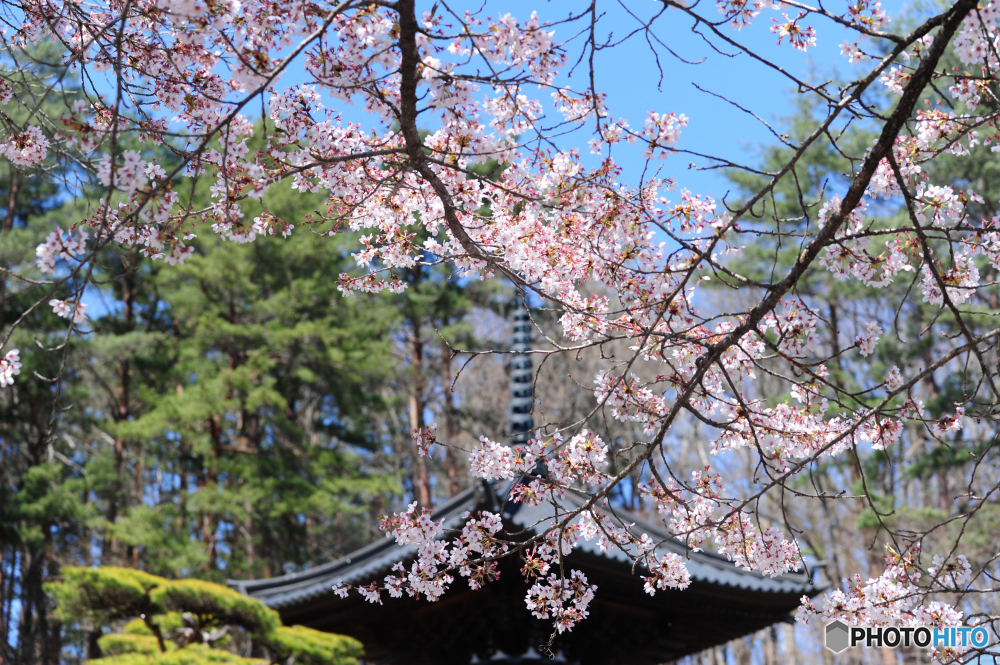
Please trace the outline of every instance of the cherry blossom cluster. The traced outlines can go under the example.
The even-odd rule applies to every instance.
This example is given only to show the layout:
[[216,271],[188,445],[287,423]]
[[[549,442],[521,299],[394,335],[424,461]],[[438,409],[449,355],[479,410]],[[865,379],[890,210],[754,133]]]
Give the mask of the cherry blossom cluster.
[[38,165],[45,159],[48,153],[49,141],[39,127],[29,126],[22,133],[14,134],[0,144],[0,153],[16,165],[26,167]]
[[8,351],[0,361],[0,387],[12,386],[14,382],[14,376],[20,374],[23,365],[20,361],[19,350],[15,348]]
[[963,589],[972,579],[972,568],[967,558],[960,554],[949,560],[939,555],[934,555],[932,566],[927,569],[928,575],[935,578],[936,582],[950,589]]
[[992,64],[996,62],[996,54],[991,47],[990,43],[995,39],[1000,23],[1000,8],[991,2],[979,8],[964,21],[960,31],[953,43],[955,53],[963,65],[971,65],[986,62]]
[[[680,487],[671,481],[666,488],[658,483],[645,484],[640,489],[643,494],[652,498],[659,514],[671,517],[669,524],[673,535],[697,552],[707,541],[714,540],[718,551],[742,568],[774,577],[801,568],[801,555],[796,544],[785,539],[774,525],[761,530],[746,512],[734,506],[732,501],[721,496],[722,482],[720,474],[710,474],[710,467],[694,473],[689,487]],[[677,573],[677,561],[669,556],[670,569]]]
[[716,539],[719,543],[718,551],[745,570],[756,571],[774,577],[800,568],[801,556],[796,544],[783,538],[779,530],[773,526],[760,530],[753,524],[750,516],[742,511],[738,511],[716,528]]
[[380,528],[400,545],[413,549],[416,555],[409,569],[399,562],[393,565],[391,573],[384,578],[382,586],[375,582],[355,587],[338,582],[332,590],[344,598],[354,588],[371,603],[381,603],[381,594],[385,592],[395,599],[406,593],[409,597],[422,597],[431,602],[438,600],[454,580],[453,571],[467,578],[471,588],[478,589],[484,584],[497,578],[499,574],[495,560],[508,551],[508,544],[500,540],[497,534],[503,529],[503,523],[499,515],[484,511],[474,517],[466,515],[468,519],[458,535],[449,541],[443,524],[432,519],[428,510],[423,508],[418,514],[416,502],[408,506],[407,511],[382,518]]
[[[830,272],[835,279],[845,281],[853,277],[867,286],[883,288],[889,285],[900,272],[911,272],[915,269],[910,263],[910,255],[918,249],[908,236],[900,234],[884,242],[885,250],[880,251],[878,245],[861,237],[865,229],[865,216],[866,206],[863,202],[851,212],[848,221],[838,231],[836,243],[827,247],[818,262]],[[895,183],[887,160],[883,160],[872,180],[871,195],[876,196],[881,193],[888,195],[898,190],[892,190],[889,183]],[[841,205],[840,196],[835,196],[819,210],[819,220],[828,221],[831,213]],[[887,180],[884,186],[877,185],[883,175]]]
[[965,253],[956,254],[952,267],[946,267],[936,260],[930,265],[925,264],[921,273],[921,290],[924,301],[931,304],[942,305],[944,301],[944,293],[953,305],[960,305],[970,300],[973,296],[980,282],[980,273],[971,256]]
[[[815,604],[809,598],[803,598],[796,620],[805,623],[816,615],[827,621],[839,619],[853,625],[864,627],[892,626],[905,627],[948,627],[964,625],[963,611],[950,604],[937,600],[921,603],[927,592],[919,585],[922,578],[928,576],[932,578],[931,583],[943,589],[962,590],[972,578],[972,571],[968,561],[963,555],[948,558],[935,555],[932,566],[924,572],[919,565],[921,545],[915,544],[900,552],[887,546],[887,554],[883,555],[885,570],[880,576],[863,581],[859,574],[847,581],[844,589],[836,589],[827,593]],[[936,648],[931,655],[936,663],[953,663],[969,649],[960,646]]]
[[552,619],[559,634],[570,629],[589,615],[587,608],[594,596],[597,587],[588,583],[586,576],[578,570],[573,570],[568,580],[552,574],[532,585],[526,597],[526,605],[533,615],[540,619]]
[[[607,479],[606,470],[608,447],[598,436],[586,430],[582,430],[567,440],[558,431],[548,440],[537,437],[528,441],[527,445],[510,447],[481,437],[480,445],[470,453],[469,462],[471,475],[487,480],[519,480],[512,491],[512,499],[530,505],[537,505],[542,501],[564,495],[565,490],[581,483],[593,486],[601,486]],[[537,477],[540,462],[544,464],[544,477]]]
[[148,176],[152,174],[165,175],[163,169],[154,164],[147,164],[135,150],[126,150],[122,156],[124,164],[112,169],[111,155],[105,155],[97,166],[97,176],[102,185],[109,188],[113,183],[115,188],[127,194],[131,194],[146,187],[149,180]]
[[771,9],[780,10],[785,6],[781,3],[770,0],[717,0],[716,5],[719,13],[725,16],[724,20],[729,22],[731,29],[740,30],[750,26],[753,20],[760,14],[763,9]]
[[[1000,147],[995,82],[1000,9],[961,0],[913,33],[885,38],[891,22],[878,0],[849,0],[835,10],[762,0],[719,0],[705,16],[695,3],[667,2],[671,10],[689,14],[713,40],[724,23],[746,30],[764,10],[776,11],[770,30],[787,58],[815,46],[821,19],[853,32],[840,49],[863,74],[841,90],[794,81],[829,114],[784,169],[752,173],[767,183],[745,204],[690,192],[661,170],[626,173],[616,158],[622,150],[676,167],[689,118],[678,109],[647,109],[643,118],[617,117],[594,76],[580,86],[572,52],[599,21],[596,10],[549,23],[542,16],[418,6],[411,0],[374,3],[350,0],[330,5],[272,0],[139,0],[129,3],[21,0],[10,39],[13,49],[46,40],[62,45],[62,60],[84,89],[57,120],[33,110],[21,125],[6,121],[0,152],[16,168],[87,176],[104,197],[70,231],[55,230],[35,249],[37,270],[58,279],[77,272],[108,242],[137,249],[150,258],[177,265],[191,255],[195,231],[238,243],[308,231],[321,238],[345,229],[357,235],[353,267],[338,278],[343,294],[404,291],[404,272],[419,265],[447,264],[460,279],[511,278],[557,311],[566,350],[602,349],[602,365],[591,385],[599,411],[638,425],[649,439],[637,443],[636,472],[671,538],[672,549],[595,509],[554,519],[521,555],[532,587],[525,604],[564,632],[585,617],[595,589],[582,574],[558,566],[580,538],[624,552],[641,566],[648,593],[691,582],[676,544],[697,550],[712,545],[737,566],[775,576],[798,568],[799,546],[737,497],[724,497],[720,476],[707,470],[661,479],[653,453],[671,445],[675,425],[688,415],[712,432],[701,441],[718,457],[737,450],[757,456],[774,489],[818,461],[864,446],[891,451],[916,429],[935,437],[955,438],[966,419],[983,414],[978,398],[929,415],[912,389],[920,380],[981,353],[985,343],[959,324],[921,368],[875,366],[896,324],[886,315],[863,314],[843,327],[799,283],[818,275],[940,309],[952,321],[978,306],[1000,267],[1000,219],[980,219],[989,204],[973,183],[938,182],[930,163]],[[513,484],[508,500],[531,506],[559,505],[573,491],[601,504],[624,477],[609,472],[610,446],[587,424],[542,432],[520,447],[483,438],[469,456],[473,477]],[[500,574],[495,560],[511,552],[499,516],[482,512],[451,531],[413,505],[381,523],[384,531],[414,555],[382,580],[355,587],[371,603],[387,594],[439,599],[458,575],[477,588]],[[869,622],[925,613],[953,622],[957,609],[917,601],[912,566],[899,559],[881,576],[836,598],[830,616],[866,611]],[[795,162],[826,136],[855,171],[800,197],[801,219],[761,218],[785,175],[801,175]],[[327,198],[307,220],[282,219],[267,208],[265,194],[274,187]],[[797,255],[751,276],[734,259],[763,236]],[[876,129],[872,146],[847,155],[832,135],[855,124]],[[81,324],[87,314],[82,291],[48,301],[55,314]],[[933,564],[939,587],[966,579],[966,566],[955,557]],[[10,385],[21,366],[15,349],[0,364],[0,385]],[[437,438],[432,425],[412,432],[416,450],[424,455]],[[848,392],[835,376],[849,362],[862,388]],[[764,375],[782,388],[765,396],[754,383]],[[0,78],[0,104],[14,102],[11,85]],[[297,62],[305,68],[292,84],[281,79]],[[208,191],[198,209],[184,191]],[[727,288],[735,307],[717,305]],[[603,50],[592,35],[583,50]],[[905,221],[886,221],[889,207]]]
[[668,154],[665,150],[679,141],[680,129],[688,125],[688,118],[682,114],[667,113],[662,115],[656,112],[649,112],[643,126],[641,136],[647,146],[643,154],[647,158],[658,157],[665,160]]
[[484,437],[480,437],[480,446],[471,452],[469,458],[471,475],[487,480],[506,479],[515,479],[524,474],[531,473],[534,469],[538,458],[544,451],[544,445],[539,439],[533,439],[525,446],[516,446],[512,448],[492,441]]
[[874,321],[867,323],[862,333],[857,336],[855,342],[862,356],[867,357],[873,353],[879,338],[884,332],[878,322]]
[[88,308],[86,304],[81,302],[76,303],[58,299],[51,299],[49,304],[56,315],[63,318],[71,318],[74,324],[82,323],[86,318]]
[[586,430],[582,430],[564,443],[557,436],[552,445],[557,451],[547,458],[546,465],[549,478],[555,482],[568,487],[580,483],[595,485],[603,485],[605,478],[604,468],[607,461],[608,446],[598,436]]
[[50,274],[55,272],[57,262],[61,260],[68,261],[82,257],[86,252],[86,244],[89,236],[85,230],[75,235],[69,234],[58,231],[52,231],[47,237],[45,241],[36,247],[36,265],[42,273]]
[[[471,588],[476,589],[500,576],[496,562],[508,549],[509,545],[498,537],[504,526],[500,515],[484,511],[475,516],[466,515],[466,521],[457,535],[449,539],[443,524],[432,519],[427,508],[417,513],[416,502],[409,505],[406,512],[383,518],[380,527],[400,545],[415,549],[415,559],[409,568],[397,562],[381,585],[375,582],[355,586],[337,582],[331,591],[344,598],[353,588],[369,602],[381,604],[382,592],[399,599],[405,593],[411,597],[422,597],[431,602],[438,600],[454,580],[453,571],[467,578]],[[566,578],[557,574],[559,559],[571,552],[576,542],[578,527],[572,527],[558,536],[548,533],[543,541],[535,545],[524,555],[525,563],[522,572],[526,580],[533,583],[526,596],[526,606],[537,618],[552,619],[559,633],[569,630],[588,615],[588,608],[597,587],[588,583],[584,574],[577,570],[571,570]]]
[[[847,13],[844,17],[848,19],[856,25],[862,26],[871,31],[882,31],[889,27],[890,19],[882,7],[879,0],[858,0],[853,4],[849,4]],[[861,36],[866,36],[863,32]]]
[[422,428],[416,428],[411,431],[411,437],[420,456],[428,456],[430,453],[430,446],[437,442],[437,427],[434,422]]
[[655,595],[656,590],[675,589],[682,590],[690,586],[691,577],[680,555],[673,553],[669,553],[662,556],[659,560],[652,563],[649,568],[651,575],[645,578],[644,590],[650,595]]
[[805,12],[799,12],[795,18],[789,18],[788,14],[782,13],[783,23],[777,19],[772,20],[776,23],[770,30],[777,35],[779,45],[783,39],[788,38],[790,44],[796,49],[805,52],[807,49],[816,45],[816,31],[813,27],[800,25],[799,21],[805,16]]
[[577,570],[571,570],[568,578],[559,575],[561,558],[569,554],[576,544],[581,530],[578,524],[564,529],[548,533],[544,540],[523,553],[524,564],[521,571],[526,581],[531,584],[525,598],[526,607],[536,618],[553,620],[556,630],[561,633],[571,629],[589,615],[588,607],[597,589],[595,585],[589,584],[585,575]]

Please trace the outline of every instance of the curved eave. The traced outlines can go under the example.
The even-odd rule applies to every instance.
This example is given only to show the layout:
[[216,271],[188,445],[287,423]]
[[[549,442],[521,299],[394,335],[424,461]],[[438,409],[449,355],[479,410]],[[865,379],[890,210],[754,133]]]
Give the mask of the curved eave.
[[[617,525],[629,524],[648,534],[654,541],[661,543],[656,550],[662,553],[673,552],[684,558],[692,580],[712,584],[755,591],[784,594],[797,593],[812,596],[820,592],[823,588],[814,586],[807,572],[788,573],[775,577],[766,576],[758,572],[744,570],[737,567],[725,557],[711,552],[692,550],[658,527],[624,510],[610,511],[602,508],[598,511],[609,516]],[[523,528],[530,528],[550,521],[551,516],[543,506],[533,507],[525,506],[514,515],[513,521]],[[596,540],[580,540],[574,548],[631,566],[631,560],[624,552],[617,548],[602,550]],[[586,500],[583,496],[568,492],[565,501],[567,510],[583,507]]]
[[[272,607],[278,608],[332,593],[332,586],[339,581],[349,584],[368,581],[391,568],[394,563],[413,558],[417,551],[409,546],[401,546],[387,538],[370,544],[334,561],[302,571],[264,579],[252,580],[226,580],[228,585],[244,594],[256,597]],[[463,514],[474,509],[481,500],[482,489],[475,487],[460,493],[434,511],[433,516],[435,520],[443,520],[447,528],[455,528],[464,522]]]
[[[260,580],[228,580],[228,584],[242,593],[258,598],[270,607],[279,609],[310,601],[333,593],[333,586],[339,581],[349,584],[367,583],[387,573],[396,562],[413,560],[417,551],[409,546],[400,546],[388,538],[371,544],[335,561],[308,570]],[[657,551],[674,552],[684,557],[693,582],[754,592],[782,595],[817,595],[823,588],[813,584],[808,573],[790,573],[773,578],[738,568],[724,557],[705,551],[692,551],[659,528],[625,511],[597,508],[619,524],[633,524],[661,544]],[[499,510],[497,495],[506,496],[511,484],[507,483],[501,487],[477,486],[460,493],[434,511],[433,518],[444,522],[447,529],[460,528],[467,514],[479,510]],[[538,525],[547,524],[552,518],[547,506],[520,506],[508,519],[521,528],[534,530]],[[632,561],[619,549],[602,550],[595,541],[581,541],[576,549],[629,567]],[[571,511],[584,505],[585,497],[567,492],[565,509]]]

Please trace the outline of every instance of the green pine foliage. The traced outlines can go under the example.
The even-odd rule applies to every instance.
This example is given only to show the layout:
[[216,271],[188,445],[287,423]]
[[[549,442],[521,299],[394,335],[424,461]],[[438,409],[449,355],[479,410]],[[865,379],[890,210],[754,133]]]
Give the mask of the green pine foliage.
[[[78,440],[80,411],[70,415],[59,408],[60,401],[73,401],[83,396],[65,364],[81,342],[67,339],[68,322],[55,316],[49,307],[32,307],[36,302],[49,300],[50,287],[36,281],[40,275],[33,269],[34,247],[61,223],[51,214],[63,204],[60,187],[41,168],[22,168],[0,159],[0,280],[0,326],[5,336],[15,321],[22,323],[6,342],[4,353],[11,348],[21,348],[24,365],[21,377],[34,380],[20,381],[0,392],[0,598],[0,660],[6,663],[54,662],[60,656],[61,631],[50,619],[50,607],[43,591],[44,580],[58,570],[58,553],[86,539],[87,526],[93,515],[87,500],[87,482],[72,461],[72,447]],[[56,43],[38,43],[16,54],[18,68],[7,51],[0,51],[0,73],[13,89],[13,99],[3,107],[6,123],[24,124],[34,108],[53,118],[64,115],[78,96],[78,80],[59,66]],[[50,136],[61,128],[45,124],[41,129]],[[59,385],[52,380],[62,373],[68,379]],[[27,281],[11,277],[13,272],[26,276]]]
[[[331,560],[379,538],[376,515],[390,512],[416,494],[416,464],[428,464],[433,501],[460,490],[463,477],[455,450],[420,459],[410,447],[410,406],[419,381],[420,414],[439,417],[439,441],[455,443],[461,431],[484,431],[478,424],[463,423],[461,408],[445,388],[462,364],[453,354],[443,355],[444,340],[460,348],[475,348],[469,317],[497,300],[496,286],[458,280],[441,268],[413,271],[408,293],[344,296],[337,287],[340,274],[359,270],[352,255],[357,235],[324,222],[327,198],[278,188],[245,208],[249,219],[264,213],[296,225],[291,238],[265,237],[245,245],[223,241],[206,225],[192,227],[194,254],[184,265],[172,266],[124,246],[104,247],[87,286],[88,320],[80,327],[84,334],[68,336],[68,322],[34,303],[68,295],[43,285],[0,280],[0,326],[25,317],[8,344],[20,349],[24,368],[16,383],[0,392],[0,593],[14,602],[0,603],[0,661],[13,665],[46,664],[87,656],[130,657],[154,635],[141,632],[100,633],[95,626],[117,625],[148,596],[137,569],[169,579],[263,578]],[[89,216],[100,193],[81,188],[74,196],[27,172],[17,192],[0,191],[14,202],[15,213],[0,235],[0,266],[33,277],[34,248],[50,232]],[[55,586],[47,597],[44,583],[77,575],[82,588],[111,603],[99,611],[89,604],[69,610],[75,600]],[[164,633],[184,628],[181,613],[154,614]],[[313,656],[344,651],[338,642],[316,635]],[[211,205],[208,182],[198,182],[192,192],[202,208]],[[97,579],[85,572],[96,565],[120,567]],[[422,346],[418,363],[411,352],[414,340]]]
[[[6,663],[56,663],[64,653],[98,653],[98,635],[78,622],[60,625],[42,588],[45,581],[58,577],[62,565],[123,564],[168,577],[193,576],[216,580],[276,575],[286,567],[327,561],[373,540],[377,514],[388,509],[399,493],[400,475],[377,425],[386,413],[381,391],[395,365],[386,362],[395,320],[388,305],[373,298],[344,298],[336,289],[336,277],[353,263],[344,240],[315,240],[307,229],[289,239],[269,238],[247,246],[217,241],[210,229],[196,241],[197,253],[186,266],[170,266],[122,248],[106,248],[95,271],[86,336],[66,339],[67,324],[45,307],[28,310],[32,302],[49,298],[42,286],[16,282],[0,284],[0,321],[26,317],[9,344],[21,349],[24,372],[0,397],[0,594],[16,603],[0,603],[0,660]],[[0,259],[11,269],[52,229],[86,214],[87,201],[66,201],[57,212],[20,219],[0,236]],[[290,192],[267,203],[292,219],[302,218],[315,202]],[[118,592],[137,593],[132,573],[122,572]]]
[[[147,656],[155,656],[161,653],[157,639],[153,634],[145,635],[119,633],[111,633],[98,638],[98,644],[102,653],[108,656],[118,656],[128,654],[139,654]],[[177,648],[172,642],[167,642],[168,652]],[[103,659],[93,659],[101,663]]]
[[[208,228],[196,229],[195,254],[182,266],[169,266],[135,255],[108,250],[105,292],[121,305],[96,321],[81,363],[98,405],[93,429],[113,445],[102,446],[86,468],[101,501],[107,554],[101,561],[143,562],[145,568],[165,575],[192,574],[214,579],[276,575],[286,567],[331,559],[374,538],[372,518],[398,493],[398,478],[372,425],[385,411],[379,388],[394,368],[387,362],[393,316],[376,298],[345,298],[337,289],[337,276],[353,263],[344,242],[334,238],[318,242],[307,227],[288,238],[260,238],[247,246],[222,241]],[[267,209],[293,220],[303,220],[319,201],[290,191],[268,194]]]
[[[258,600],[242,595],[227,587],[201,580],[170,580],[132,569],[107,566],[98,568],[64,567],[61,580],[49,582],[45,589],[55,601],[55,613],[65,624],[85,623],[98,632],[131,618],[119,631],[107,632],[96,640],[100,653],[88,661],[93,665],[261,665],[266,663],[293,662],[302,665],[355,665],[362,652],[361,644],[349,637],[324,633],[301,626],[282,627],[278,614]],[[262,653],[266,656],[245,657],[236,651],[239,644],[248,653]]]
[[153,612],[149,593],[164,583],[164,579],[139,570],[110,566],[97,569],[68,567],[62,570],[63,581],[49,583],[45,588],[56,604],[56,616],[67,622],[84,619],[102,623]]
[[351,638],[335,634],[326,633],[302,626],[286,627],[282,626],[267,634],[266,643],[279,662],[285,662],[291,658],[298,665],[325,665],[329,663],[349,663],[361,656],[359,643]]
[[268,662],[264,659],[243,657],[228,651],[218,649],[214,649],[202,644],[195,644],[183,649],[171,650],[149,654],[137,651],[88,660],[91,665],[264,665]]
[[[142,549],[154,571],[180,570],[245,576],[275,574],[286,561],[301,565],[357,546],[373,535],[365,526],[373,499],[394,493],[396,479],[378,472],[378,442],[367,436],[369,416],[380,407],[373,388],[385,371],[386,320],[360,300],[343,300],[333,279],[344,259],[305,234],[285,240],[263,239],[245,247],[208,239],[185,265],[157,271],[155,285],[161,304],[160,323],[173,333],[162,345],[173,361],[149,386],[142,414],[108,427],[115,438],[143,443],[169,479],[158,490],[171,499],[152,509],[139,502],[119,520],[114,534],[130,546]],[[202,547],[191,549],[177,531],[198,534]]]
[[188,613],[201,617],[211,617],[212,624],[232,624],[240,626],[253,633],[266,634],[276,630],[280,624],[280,619],[277,613],[259,601],[243,595],[226,587],[201,580],[188,579],[159,584],[149,592],[149,599],[153,607],[160,611]]

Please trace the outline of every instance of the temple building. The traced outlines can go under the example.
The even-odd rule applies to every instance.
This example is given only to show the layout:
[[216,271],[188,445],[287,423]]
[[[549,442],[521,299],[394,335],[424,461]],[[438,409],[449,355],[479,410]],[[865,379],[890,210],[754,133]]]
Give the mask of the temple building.
[[[548,648],[559,662],[583,665],[642,665],[669,662],[759,630],[778,622],[789,621],[802,595],[815,596],[820,590],[805,573],[787,574],[774,579],[739,569],[726,559],[708,552],[690,552],[683,544],[668,540],[659,551],[675,551],[684,557],[693,582],[687,589],[658,591],[652,598],[643,591],[643,582],[623,553],[617,550],[601,551],[594,541],[582,541],[565,560],[565,567],[581,570],[598,588],[587,619],[546,647],[552,628],[551,621],[534,619],[524,604],[528,586],[519,572],[519,558],[501,560],[500,578],[474,591],[459,577],[438,602],[382,596],[384,605],[370,604],[354,592],[342,600],[331,589],[339,580],[355,586],[381,580],[397,560],[409,565],[416,551],[386,538],[333,562],[303,571],[263,580],[229,581],[234,588],[261,600],[279,612],[287,625],[298,624],[355,637],[365,645],[367,664],[460,665],[486,661],[512,663],[544,659]],[[499,488],[485,483],[458,495],[433,513],[450,528],[460,528],[467,512],[503,510]],[[551,507],[522,507],[504,512],[510,530],[530,529],[536,523],[548,524]],[[668,538],[661,530],[628,513],[616,510],[614,519],[633,523],[656,541]],[[582,497],[568,494],[565,508],[581,506]]]
[[[264,580],[230,580],[230,585],[278,610],[285,625],[297,624],[356,637],[366,647],[365,665],[468,665],[476,663],[507,665],[531,661],[584,665],[650,665],[669,662],[727,642],[779,622],[789,622],[803,595],[814,597],[821,589],[805,571],[772,578],[739,569],[724,557],[705,551],[694,552],[659,528],[626,511],[595,508],[617,524],[633,524],[632,533],[644,531],[659,545],[657,553],[675,552],[685,558],[692,584],[685,590],[663,590],[650,597],[643,589],[642,569],[635,570],[627,555],[617,550],[602,551],[595,541],[582,541],[564,560],[565,569],[579,569],[598,589],[586,620],[551,641],[552,621],[535,619],[524,604],[528,586],[520,572],[520,558],[510,557],[499,561],[500,578],[475,591],[459,576],[438,602],[383,596],[382,605],[370,604],[355,592],[342,599],[332,590],[339,581],[356,586],[382,580],[397,561],[409,567],[417,552],[386,538],[325,565]],[[513,483],[480,483],[439,506],[432,515],[449,529],[460,529],[468,514],[483,510],[503,514],[505,531],[527,537],[552,519],[552,506],[531,507],[505,500]],[[531,323],[523,309],[514,316],[511,368],[511,438],[520,444],[532,429],[532,373],[529,351]],[[568,492],[561,508],[569,511],[582,506],[586,497]]]

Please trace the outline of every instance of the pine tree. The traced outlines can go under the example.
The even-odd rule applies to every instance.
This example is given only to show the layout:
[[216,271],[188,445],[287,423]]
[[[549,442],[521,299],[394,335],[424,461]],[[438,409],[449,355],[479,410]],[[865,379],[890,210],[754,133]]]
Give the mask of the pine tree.
[[[55,599],[57,616],[67,624],[80,623],[102,635],[97,641],[99,654],[92,655],[87,662],[93,665],[258,665],[293,662],[303,665],[355,665],[362,652],[361,644],[349,637],[321,632],[301,626],[282,627],[278,614],[259,601],[240,594],[226,587],[199,580],[172,581],[133,569],[106,566],[97,568],[64,567],[61,580],[49,582],[45,590]],[[112,626],[121,627],[120,631],[104,631]]]
[[[136,348],[150,349],[149,357],[138,355],[132,373],[137,404],[128,406],[131,418],[106,417],[104,427],[115,441],[141,442],[130,463],[136,491],[156,491],[156,501],[134,500],[108,528],[114,539],[152,571],[223,576],[275,575],[286,564],[301,565],[330,558],[370,539],[371,507],[395,492],[393,478],[381,472],[379,442],[369,435],[369,422],[380,409],[376,384],[392,369],[378,362],[388,343],[385,313],[360,299],[344,299],[337,289],[336,277],[350,259],[333,243],[315,243],[306,228],[287,239],[263,238],[245,245],[212,239],[196,245],[196,254],[183,265],[126,273],[116,281],[147,280],[148,297],[141,307],[145,341]],[[106,353],[128,347],[127,307],[98,320],[93,349]],[[266,203],[287,218],[305,217],[301,197],[275,197]],[[113,363],[91,362],[109,375],[117,371]]]
[[[34,379],[7,387],[0,396],[0,663],[15,665],[54,664],[59,660],[61,644],[60,624],[52,615],[43,591],[44,581],[59,572],[59,562],[67,552],[84,552],[86,525],[92,516],[82,471],[74,446],[79,437],[79,412],[67,412],[62,408],[79,396],[80,383],[66,365],[80,342],[69,339],[68,324],[46,308],[33,306],[40,300],[47,300],[52,289],[33,268],[34,247],[60,222],[52,212],[63,206],[59,185],[41,170],[16,166],[4,159],[0,165],[0,200],[4,207],[0,241],[0,330],[6,335],[15,321],[23,323],[5,343],[4,349],[19,348],[24,366],[21,373]],[[17,66],[9,53],[0,53],[0,73],[14,92],[12,100],[4,108],[2,120],[7,126],[25,122],[31,108],[38,107],[51,117],[58,117],[71,106],[78,93],[77,81],[60,66],[55,44],[39,44],[17,54]],[[47,125],[42,130],[50,134],[59,128]],[[24,280],[9,276],[16,272],[29,278]]]

